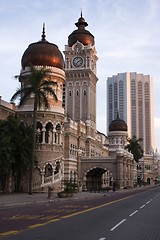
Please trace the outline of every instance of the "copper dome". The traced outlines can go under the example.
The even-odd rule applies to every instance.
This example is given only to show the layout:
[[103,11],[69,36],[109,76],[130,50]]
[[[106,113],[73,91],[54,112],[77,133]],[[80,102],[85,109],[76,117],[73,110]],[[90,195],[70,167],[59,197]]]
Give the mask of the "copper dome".
[[74,31],[69,35],[68,40],[68,44],[70,48],[74,43],[76,43],[78,41],[82,43],[83,45],[87,45],[89,44],[94,45],[94,37],[90,32],[85,29],[86,26],[88,26],[87,22],[84,21],[86,20],[82,17],[82,13],[81,12],[81,17],[79,18],[77,23],[74,24],[78,27],[78,29]]
[[43,31],[42,38],[40,41],[30,44],[26,50],[25,51],[22,57],[21,64],[23,69],[26,67],[31,65],[31,64],[35,66],[47,66],[56,67],[62,69],[64,68],[64,60],[62,54],[56,45],[47,41],[46,42],[44,28],[43,26]]
[[116,117],[118,118],[114,120],[110,123],[109,128],[109,132],[112,131],[123,131],[127,132],[128,128],[126,122],[119,118],[119,116]]

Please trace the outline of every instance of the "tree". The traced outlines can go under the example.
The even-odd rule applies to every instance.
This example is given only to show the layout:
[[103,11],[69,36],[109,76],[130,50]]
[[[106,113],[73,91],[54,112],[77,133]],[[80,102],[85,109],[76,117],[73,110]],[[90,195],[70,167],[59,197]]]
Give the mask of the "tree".
[[16,142],[15,155],[15,162],[14,166],[12,170],[12,174],[14,178],[15,186],[15,190],[16,192],[20,192],[21,190],[22,178],[28,169],[30,164],[30,160],[32,156],[32,130],[31,126],[27,126],[24,122],[20,122],[20,123],[18,126],[18,132],[16,131],[14,135],[14,141]]
[[21,189],[21,182],[23,174],[25,173],[29,166],[29,160],[31,156],[31,146],[32,132],[32,128],[26,125],[22,122],[15,116],[13,116],[9,115],[7,119],[3,120],[0,120],[0,176],[1,182],[0,180],[1,190],[4,191],[10,191],[9,187],[9,182],[12,178],[14,183],[15,187],[14,191],[19,192]]
[[7,179],[8,179],[10,174],[11,174],[12,164],[14,162],[13,155],[13,147],[10,145],[11,139],[8,133],[9,133],[7,127],[4,125],[6,125],[5,120],[0,120],[0,185],[2,191],[6,191],[6,187]]
[[137,139],[136,136],[131,137],[133,138],[128,138],[128,143],[126,147],[127,150],[128,148],[128,151],[132,153],[136,162],[138,162],[140,158],[141,159],[143,156],[143,149],[142,149],[140,144],[138,143],[143,139]]
[[19,107],[23,105],[30,97],[31,95],[35,96],[33,98],[33,129],[32,150],[32,155],[30,167],[29,188],[29,193],[31,196],[32,192],[32,189],[33,173],[35,157],[36,134],[37,114],[38,109],[43,105],[44,109],[49,109],[49,106],[48,95],[52,96],[57,102],[57,97],[53,88],[53,87],[57,86],[57,83],[51,80],[48,80],[46,76],[50,74],[50,72],[47,68],[43,67],[40,69],[38,69],[32,65],[30,67],[30,74],[26,76],[22,76],[22,75],[15,76],[15,78],[18,78],[21,82],[26,83],[21,85],[21,86],[12,97],[10,101],[14,101],[19,97],[20,101],[19,102]]

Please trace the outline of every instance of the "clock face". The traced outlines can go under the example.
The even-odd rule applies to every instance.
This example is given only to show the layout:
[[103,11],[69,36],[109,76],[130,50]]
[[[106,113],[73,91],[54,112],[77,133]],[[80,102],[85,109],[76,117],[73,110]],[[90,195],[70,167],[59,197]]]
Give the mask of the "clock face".
[[83,58],[79,56],[77,58],[76,56],[73,60],[73,65],[76,67],[81,67],[83,64]]

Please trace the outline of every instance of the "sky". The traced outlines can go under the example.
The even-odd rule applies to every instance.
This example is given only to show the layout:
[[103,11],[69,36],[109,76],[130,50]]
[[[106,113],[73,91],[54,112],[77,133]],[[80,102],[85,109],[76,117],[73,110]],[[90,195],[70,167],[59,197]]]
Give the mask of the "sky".
[[41,39],[42,29],[43,22],[46,27],[46,39],[58,46],[60,51],[63,52],[68,40],[69,35],[76,28],[74,24],[78,19],[82,10],[83,16],[88,24],[87,28],[95,37],[95,41],[97,53],[99,59],[97,63],[97,75],[99,80],[97,84],[97,128],[100,132],[107,133],[106,102],[106,82],[107,78],[118,73],[131,72],[143,73],[145,75],[150,75],[153,79],[154,111],[155,147],[160,153],[160,59],[160,1],[158,0],[71,0],[1,0],[0,15],[0,70],[1,74],[0,87],[0,95],[4,101],[10,101],[11,97],[19,86],[18,81],[14,79],[14,76],[19,74],[21,69],[21,58],[24,52],[30,43],[36,42]]

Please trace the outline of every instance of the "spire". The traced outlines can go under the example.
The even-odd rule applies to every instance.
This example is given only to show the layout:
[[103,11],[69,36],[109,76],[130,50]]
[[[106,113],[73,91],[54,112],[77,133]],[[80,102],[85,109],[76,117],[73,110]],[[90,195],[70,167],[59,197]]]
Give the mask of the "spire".
[[45,37],[46,39],[45,30],[45,23],[43,23],[43,29],[41,37],[42,37],[42,41],[46,41]]
[[81,10],[81,19],[82,17],[82,8]]
[[117,119],[119,119],[119,110],[117,110]]
[[82,28],[84,29],[87,25],[88,27],[88,24],[85,20],[82,15],[82,8],[81,10],[81,14],[80,18],[79,18],[77,23],[74,24],[79,28],[77,29]]

